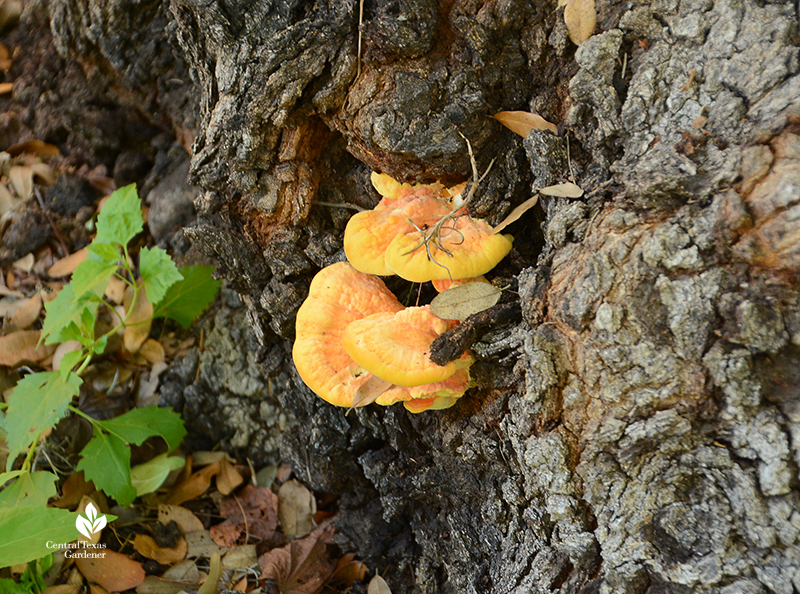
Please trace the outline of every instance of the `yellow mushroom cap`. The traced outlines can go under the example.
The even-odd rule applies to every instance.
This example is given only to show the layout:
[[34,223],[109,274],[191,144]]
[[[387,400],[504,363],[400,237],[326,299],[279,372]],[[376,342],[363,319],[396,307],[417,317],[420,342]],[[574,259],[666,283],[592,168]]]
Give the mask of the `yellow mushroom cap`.
[[337,263],[322,270],[314,277],[309,289],[309,295],[298,311],[296,323],[296,338],[293,348],[293,360],[300,376],[309,388],[326,401],[339,406],[351,406],[355,392],[371,375],[349,357],[342,346],[342,335],[346,326],[354,321],[379,312],[396,312],[402,310],[402,306],[379,278],[358,272],[347,263]]
[[491,234],[491,228],[485,221],[473,219],[467,215],[454,219],[454,227],[444,226],[440,236],[441,246],[453,255],[444,252],[431,241],[427,245],[419,245],[422,239],[420,232],[415,230],[395,237],[386,249],[385,256],[385,267],[407,280],[414,282],[426,282],[431,280],[460,279],[480,276],[493,269],[511,250],[513,237],[509,235]]
[[372,172],[371,177],[371,181],[374,188],[381,196],[391,200],[396,200],[412,194],[433,194],[439,196],[450,196],[450,191],[441,184],[437,182],[430,184],[411,184],[398,182],[387,174]]
[[441,367],[429,360],[430,346],[434,339],[447,330],[455,326],[453,322],[443,320],[432,314],[428,306],[408,308],[398,312],[374,314],[348,324],[342,336],[342,342],[345,351],[353,360],[375,376],[398,386],[412,387],[441,382],[454,375],[457,370],[468,367],[473,361],[471,356],[467,354]]
[[468,368],[463,368],[457,370],[452,376],[440,382],[411,387],[394,387],[382,394],[376,401],[379,405],[389,405],[399,402],[403,402],[405,408],[411,412],[420,412],[431,409],[436,410],[451,407],[466,392],[470,383],[470,378]]
[[432,225],[450,211],[447,204],[433,196],[412,194],[393,201],[383,200],[374,210],[357,213],[349,220],[345,230],[344,247],[348,260],[356,270],[369,274],[387,276],[394,274],[385,264],[385,253],[389,244],[397,235],[416,230],[414,224],[421,228]]

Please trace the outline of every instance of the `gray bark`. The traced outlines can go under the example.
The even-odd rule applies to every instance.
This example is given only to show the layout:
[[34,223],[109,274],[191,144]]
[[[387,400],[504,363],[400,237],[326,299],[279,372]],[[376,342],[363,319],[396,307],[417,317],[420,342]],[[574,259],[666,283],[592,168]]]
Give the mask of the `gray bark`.
[[[229,434],[213,436],[262,464],[283,457],[312,488],[339,495],[338,537],[341,546],[385,568],[394,592],[626,592],[789,593],[800,588],[800,507],[797,471],[800,460],[800,82],[795,3],[748,0],[676,0],[600,3],[597,33],[575,52],[554,2],[366,2],[361,73],[356,79],[357,3],[180,1],[140,3],[52,0],[51,27],[62,52],[109,66],[122,85],[159,85],[186,67],[193,77],[179,101],[147,104],[151,114],[164,110],[179,131],[194,120],[186,101],[198,109],[190,177],[203,189],[197,205],[204,213],[192,236],[234,282],[261,347],[219,330],[196,382],[191,360],[170,373],[161,401],[182,407],[199,433],[207,405],[231,417]],[[495,222],[537,187],[566,179],[566,141],[535,132],[522,143],[487,117],[500,109],[531,109],[568,129],[572,171],[588,194],[583,200],[549,199],[516,228],[516,251],[496,271],[518,289],[522,318],[495,329],[475,345],[477,386],[450,410],[413,416],[398,407],[361,409],[348,416],[317,399],[296,377],[289,354],[293,315],[316,269],[342,258],[341,234],[348,215],[313,201],[373,204],[366,175],[372,167],[405,179],[463,179],[469,168],[459,131],[470,139],[482,164],[499,158],[475,209]],[[137,43],[130,24],[134,15],[155,24]],[[233,376],[224,371],[223,359],[239,367]]]

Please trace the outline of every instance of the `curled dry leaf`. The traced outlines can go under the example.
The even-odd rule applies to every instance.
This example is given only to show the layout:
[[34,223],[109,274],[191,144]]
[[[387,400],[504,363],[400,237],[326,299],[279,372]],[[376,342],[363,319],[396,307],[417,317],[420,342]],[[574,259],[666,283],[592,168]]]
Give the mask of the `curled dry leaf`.
[[372,403],[382,394],[395,386],[390,382],[388,382],[376,376],[373,376],[368,379],[358,388],[354,394],[352,403],[348,412],[354,408],[366,406]]
[[11,193],[5,185],[0,184],[0,216],[4,215],[13,209],[19,202]]
[[110,550],[104,550],[104,557],[92,558],[79,558],[75,560],[76,565],[87,581],[96,583],[110,592],[121,592],[136,587],[144,581],[145,573],[142,564],[133,560],[127,555]]
[[564,9],[564,18],[571,41],[577,45],[581,45],[585,41],[591,37],[595,28],[597,17],[595,4],[595,0],[568,0]]
[[29,253],[14,262],[13,262],[12,266],[16,269],[29,274],[32,269],[35,262],[35,258],[32,253]]
[[473,282],[448,289],[435,297],[431,303],[431,311],[438,317],[445,319],[462,321],[474,314],[494,306],[500,299],[501,291],[491,284],[480,282]]
[[42,295],[38,292],[31,297],[31,298],[24,302],[22,306],[15,312],[10,321],[13,326],[20,329],[25,329],[32,325],[39,317],[42,306]]
[[210,487],[212,477],[220,473],[220,464],[216,463],[208,466],[190,476],[182,481],[173,488],[166,499],[165,503],[177,505],[200,496]]
[[585,192],[576,184],[569,182],[564,183],[545,187],[540,189],[539,193],[550,196],[568,198],[580,198]]
[[148,338],[142,345],[139,350],[139,354],[150,364],[153,365],[163,361],[165,357],[165,353],[161,344],[156,340],[152,338]]
[[282,531],[287,538],[292,539],[298,538],[310,533],[314,527],[313,517],[317,510],[315,498],[311,491],[294,478],[283,484],[278,491],[279,507],[279,518]]
[[515,208],[509,213],[503,221],[492,229],[492,234],[496,234],[500,232],[509,225],[515,222],[526,212],[535,206],[538,202],[538,193]]
[[[53,145],[37,139],[30,140],[15,144],[6,149],[9,154],[14,157],[18,156],[24,153],[44,158],[59,156],[61,154],[59,148]],[[45,165],[50,173],[48,175],[52,181],[48,180],[48,183],[55,183],[55,175],[49,167]],[[41,162],[34,165],[44,165]]]
[[85,248],[83,248],[55,262],[47,271],[48,276],[52,278],[62,278],[72,274],[79,264],[87,259],[89,251]]
[[148,535],[139,534],[134,538],[133,545],[137,552],[146,558],[154,560],[163,565],[170,565],[184,559],[188,551],[188,546],[185,539],[180,538],[174,548],[160,547],[153,538]]
[[7,83],[0,83],[0,95],[2,95],[10,93],[13,91],[13,83],[9,82],[5,82]]
[[174,520],[184,534],[198,530],[203,530],[204,526],[197,516],[189,510],[179,506],[164,504],[160,504],[158,508],[158,518],[159,522],[165,525]]
[[546,120],[537,114],[523,111],[506,111],[496,113],[493,117],[513,132],[525,138],[534,129],[548,130],[554,134],[557,134],[557,126]]
[[123,304],[128,315],[127,322],[123,338],[123,343],[126,350],[131,353],[136,353],[145,342],[149,336],[152,323],[154,309],[152,303],[147,299],[146,291],[140,278],[137,282],[139,286],[137,299],[133,303],[134,289],[130,286],[126,289]]
[[244,479],[240,473],[227,461],[229,460],[223,458],[220,462],[220,474],[217,476],[216,481],[217,489],[224,495],[228,495],[243,483]]
[[56,345],[45,345],[37,346],[40,335],[40,330],[22,330],[0,337],[0,365],[11,366],[15,366],[24,361],[37,362],[44,360],[55,352]]

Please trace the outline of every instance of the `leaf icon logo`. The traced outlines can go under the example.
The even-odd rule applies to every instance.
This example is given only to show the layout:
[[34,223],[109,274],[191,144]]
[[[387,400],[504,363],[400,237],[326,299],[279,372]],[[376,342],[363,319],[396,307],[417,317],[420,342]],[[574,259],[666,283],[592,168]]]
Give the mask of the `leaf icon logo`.
[[84,512],[86,516],[80,514],[76,520],[76,527],[80,533],[88,539],[92,540],[93,536],[104,528],[107,523],[106,517],[103,515],[98,516],[97,510],[92,503],[88,503]]

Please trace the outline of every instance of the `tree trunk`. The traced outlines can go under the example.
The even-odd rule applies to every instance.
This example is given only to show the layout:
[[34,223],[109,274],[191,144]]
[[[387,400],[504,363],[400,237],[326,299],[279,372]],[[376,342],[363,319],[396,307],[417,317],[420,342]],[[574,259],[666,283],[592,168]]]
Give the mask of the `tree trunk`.
[[[800,111],[797,4],[764,0],[666,0],[655,2],[599,1],[596,34],[576,49],[555,3],[518,0],[365,1],[358,59],[359,6],[355,0],[266,0],[255,2],[50,0],[50,25],[61,53],[103,70],[181,138],[193,133],[190,179],[200,187],[201,224],[189,232],[241,294],[267,359],[260,377],[296,424],[281,437],[281,455],[312,488],[339,496],[338,543],[381,568],[395,592],[443,593],[604,592],[800,592],[800,507],[797,471],[800,458]],[[373,206],[377,198],[368,186],[369,170],[381,170],[403,180],[464,181],[471,170],[462,134],[470,140],[482,171],[493,157],[496,165],[480,188],[473,213],[496,223],[535,189],[573,177],[587,193],[581,200],[549,198],[512,227],[516,249],[494,272],[519,300],[522,316],[493,328],[474,345],[476,386],[451,410],[412,415],[399,407],[368,407],[347,415],[316,398],[294,373],[290,355],[293,319],[315,271],[344,257],[340,242],[349,211],[320,203]],[[530,110],[560,124],[560,137],[536,131],[523,141],[488,117],[501,110]],[[185,401],[210,390],[201,377]],[[270,457],[240,444],[240,451],[264,462]]]

